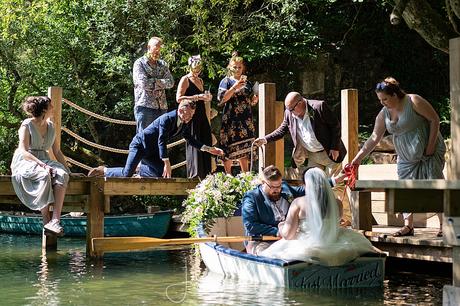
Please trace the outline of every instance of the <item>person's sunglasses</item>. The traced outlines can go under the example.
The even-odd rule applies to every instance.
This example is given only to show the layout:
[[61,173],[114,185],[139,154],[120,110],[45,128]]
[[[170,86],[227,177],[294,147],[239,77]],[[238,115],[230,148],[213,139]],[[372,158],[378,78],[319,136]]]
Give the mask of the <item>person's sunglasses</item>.
[[303,100],[301,97],[300,99],[298,99],[296,103],[295,103],[293,107],[287,109],[291,112],[296,108],[299,103],[299,102]]
[[376,90],[386,90],[388,88],[388,84],[387,83],[383,81],[384,82],[377,83],[376,88]]

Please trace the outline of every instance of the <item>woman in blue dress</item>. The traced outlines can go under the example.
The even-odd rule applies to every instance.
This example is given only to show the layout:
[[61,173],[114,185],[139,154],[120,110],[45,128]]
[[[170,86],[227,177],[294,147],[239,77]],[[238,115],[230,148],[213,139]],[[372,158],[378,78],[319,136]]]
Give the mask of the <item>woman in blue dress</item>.
[[[446,151],[445,144],[439,130],[440,118],[429,102],[417,94],[406,94],[400,87],[398,82],[393,77],[388,77],[383,81],[377,84],[375,91],[378,98],[383,107],[376,118],[373,132],[353,160],[351,164],[360,164],[362,159],[372,151],[382,138],[386,130],[393,135],[393,141],[397,155],[397,173],[399,179],[444,179],[443,171],[445,160],[444,155]],[[410,212],[403,214],[405,223],[404,227],[392,235],[394,236],[414,236],[413,216]],[[441,214],[437,214],[441,227],[442,221]],[[437,236],[442,236],[442,231],[440,227]]]
[[255,128],[252,111],[252,106],[256,105],[258,101],[258,96],[254,94],[252,85],[244,74],[246,67],[243,59],[234,51],[227,67],[228,71],[228,76],[221,80],[218,91],[218,96],[219,106],[223,107],[222,123],[220,133],[221,148],[225,151],[224,162],[225,173],[231,174],[232,162],[238,159],[242,173],[249,171],[249,162],[251,155],[251,145],[255,138]]

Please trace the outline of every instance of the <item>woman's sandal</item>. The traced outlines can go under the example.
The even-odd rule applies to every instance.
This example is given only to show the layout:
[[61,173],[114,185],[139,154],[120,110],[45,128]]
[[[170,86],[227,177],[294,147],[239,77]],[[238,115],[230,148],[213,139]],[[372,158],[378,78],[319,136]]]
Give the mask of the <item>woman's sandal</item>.
[[395,237],[410,236],[414,236],[414,228],[406,225],[407,226],[402,227],[399,231],[396,232],[391,236]]

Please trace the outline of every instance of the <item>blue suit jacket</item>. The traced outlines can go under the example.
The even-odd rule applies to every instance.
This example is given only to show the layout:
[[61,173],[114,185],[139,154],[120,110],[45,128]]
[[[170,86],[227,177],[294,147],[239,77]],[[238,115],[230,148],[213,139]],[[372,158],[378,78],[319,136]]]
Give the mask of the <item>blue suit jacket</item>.
[[[261,185],[243,195],[244,196],[242,202],[242,217],[246,235],[254,236],[255,235],[271,235],[276,236],[278,233],[278,221],[275,221],[274,213],[269,202],[265,198],[261,190]],[[290,202],[295,198],[300,197],[305,195],[305,190],[304,186],[294,187],[290,186],[285,182],[283,180],[282,187],[281,196]]]
[[141,132],[138,135],[145,149],[145,158],[150,159],[158,159],[168,158],[167,145],[170,139],[177,135],[181,134],[189,144],[199,149],[204,145],[191,136],[190,128],[191,126],[190,122],[186,124],[182,123],[178,128],[177,123],[178,117],[177,110],[174,110],[162,115],[155,120]]

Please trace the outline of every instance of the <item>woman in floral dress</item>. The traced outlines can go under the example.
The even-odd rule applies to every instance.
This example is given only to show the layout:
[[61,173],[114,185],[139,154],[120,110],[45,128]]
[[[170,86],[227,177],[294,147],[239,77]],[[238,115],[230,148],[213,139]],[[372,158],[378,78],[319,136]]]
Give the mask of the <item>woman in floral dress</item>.
[[234,51],[228,65],[228,76],[221,80],[218,92],[218,96],[219,106],[223,107],[222,124],[220,132],[220,136],[221,148],[225,151],[224,162],[225,172],[231,174],[231,168],[233,160],[238,160],[242,172],[249,172],[249,160],[251,156],[251,145],[255,138],[255,128],[253,119],[252,108],[258,101],[258,96],[254,94],[252,85],[247,79],[246,75],[243,74],[246,67],[243,59]]

